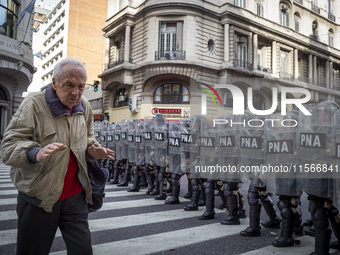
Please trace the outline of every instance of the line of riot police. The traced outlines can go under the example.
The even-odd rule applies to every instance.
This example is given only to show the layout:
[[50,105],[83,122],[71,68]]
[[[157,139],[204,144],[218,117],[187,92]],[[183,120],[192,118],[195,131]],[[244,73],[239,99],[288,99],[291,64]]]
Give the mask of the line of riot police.
[[[183,208],[187,211],[198,210],[198,206],[205,205],[207,210],[198,219],[203,220],[215,219],[215,191],[220,195],[222,203],[218,208],[227,208],[227,214],[221,225],[240,225],[240,218],[245,218],[245,206],[240,187],[243,183],[249,183],[247,198],[249,209],[249,226],[239,235],[249,237],[261,235],[261,226],[272,228],[280,228],[280,235],[272,244],[277,247],[287,247],[299,244],[299,240],[294,239],[293,235],[303,235],[300,197],[303,192],[307,193],[309,202],[308,209],[311,214],[315,230],[315,247],[313,255],[329,254],[330,247],[339,249],[340,227],[340,220],[338,208],[340,200],[337,195],[340,185],[336,172],[340,159],[340,109],[335,102],[326,101],[319,104],[308,105],[307,109],[311,112],[311,116],[295,111],[290,112],[285,116],[275,115],[269,116],[274,119],[295,121],[289,128],[262,121],[264,116],[251,116],[248,112],[244,115],[225,115],[218,118],[228,120],[216,126],[214,121],[204,116],[196,116],[178,121],[166,121],[163,115],[157,114],[151,118],[146,118],[142,121],[136,119],[117,123],[95,122],[95,133],[98,141],[116,152],[116,160],[112,162],[101,162],[110,169],[111,183],[126,187],[132,175],[133,186],[128,191],[139,191],[140,186],[147,186],[147,194],[154,195],[154,199],[165,200],[165,204],[179,204],[180,178],[185,175],[188,180],[188,196],[192,201]],[[287,166],[291,171],[255,172],[240,171],[242,166],[256,166],[260,167],[265,165],[278,166]],[[267,124],[248,126],[239,124],[231,126],[230,123],[246,123],[250,118],[254,124],[256,119]],[[301,170],[303,166],[314,165],[326,166],[326,171],[313,171],[309,168]],[[232,171],[206,171],[214,166],[229,166]],[[262,206],[269,217],[268,221],[260,223],[260,215]],[[271,197],[274,193],[278,196],[277,207],[282,217],[279,218]],[[332,229],[338,241],[330,243]],[[167,201],[167,185],[171,190],[171,196]],[[119,176],[123,177],[119,183]]]

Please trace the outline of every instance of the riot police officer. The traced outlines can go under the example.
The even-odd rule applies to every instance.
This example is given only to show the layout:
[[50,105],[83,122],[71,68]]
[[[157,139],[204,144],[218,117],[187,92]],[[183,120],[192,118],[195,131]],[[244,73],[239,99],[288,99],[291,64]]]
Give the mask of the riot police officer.
[[[261,235],[260,217],[261,207],[263,206],[270,220],[265,222],[262,222],[261,225],[265,227],[278,228],[280,225],[280,219],[279,219],[268,191],[265,181],[265,175],[261,175],[260,171],[250,171],[247,173],[251,182],[250,183],[247,196],[249,207],[249,220],[250,224],[248,228],[240,232],[240,235],[248,237],[257,236]],[[245,115],[244,123],[239,130],[240,134],[240,167],[249,167],[256,170],[260,170],[260,166],[264,163],[264,126],[261,121],[264,121],[257,117],[252,120],[250,114]]]

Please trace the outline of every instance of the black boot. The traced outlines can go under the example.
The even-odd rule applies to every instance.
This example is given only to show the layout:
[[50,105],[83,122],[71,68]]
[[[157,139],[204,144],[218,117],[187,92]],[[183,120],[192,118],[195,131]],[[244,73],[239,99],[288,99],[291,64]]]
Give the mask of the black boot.
[[116,161],[115,162],[113,166],[113,178],[110,183],[111,184],[117,184],[119,183],[118,179],[120,171],[119,165],[119,161],[118,160]]
[[166,194],[166,190],[165,173],[165,167],[160,167],[160,170],[158,176],[158,178],[159,194],[153,198],[156,200],[166,200],[167,195]]
[[298,205],[296,209],[296,213],[294,215],[295,220],[294,225],[294,231],[295,235],[302,236],[303,236],[303,228],[302,215],[300,205]]
[[214,184],[208,181],[206,183],[206,210],[199,218],[199,220],[206,220],[213,219],[215,218],[214,203]]
[[176,174],[173,174],[172,177],[172,194],[171,198],[165,201],[164,200],[165,204],[178,204],[180,203],[179,199],[180,187],[179,178],[181,177]]
[[309,255],[329,255],[331,235],[332,231],[329,229],[329,222],[332,215],[331,214],[331,210],[324,207],[325,203],[325,198],[313,197],[310,201],[316,208],[316,209],[313,215],[313,221],[315,228],[315,248],[314,252]]
[[155,195],[159,195],[159,186],[158,177],[159,171],[160,171],[158,166],[155,167],[154,176],[154,186],[153,190],[148,194],[152,196]]
[[337,240],[330,243],[330,248],[335,249],[336,249],[340,250],[340,243],[339,245],[340,237],[340,222],[338,222],[336,221],[336,217],[337,217],[339,213],[338,209],[333,206],[331,206],[330,215],[329,217],[331,224],[332,229],[335,236]]
[[188,178],[187,177],[188,187],[188,191],[184,196],[184,198],[188,199],[192,197],[192,191],[193,193],[192,188],[192,184],[190,179]]
[[273,202],[269,195],[263,196],[261,194],[260,200],[261,198],[261,203],[267,214],[270,220],[269,221],[261,222],[261,225],[267,228],[280,228],[280,224],[281,220],[279,219],[275,209],[274,206]]
[[140,184],[139,186],[142,188],[144,188],[148,187],[148,185],[145,172],[143,171],[141,171]]
[[132,170],[134,175],[133,184],[133,186],[126,191],[130,192],[139,192],[139,184],[141,175],[140,174],[139,167],[137,166],[133,166]]
[[284,198],[280,197],[280,199],[277,204],[279,209],[280,209],[282,219],[281,226],[280,237],[273,242],[273,246],[278,247],[285,247],[294,246],[294,238],[292,237],[294,228],[295,219],[295,215],[292,210],[292,206],[290,202],[291,198],[290,197],[286,197]]
[[240,232],[241,237],[242,236],[251,237],[256,236],[260,236],[261,234],[260,229],[261,231],[260,222],[260,214],[262,205],[258,203],[259,204],[251,205],[249,207],[249,216],[250,226],[243,231]]
[[237,194],[238,194],[239,206],[239,218],[241,219],[245,219],[246,217],[246,212],[244,204],[243,194],[241,192],[239,188]]
[[227,208],[227,200],[223,193],[223,191],[219,191],[219,195],[222,201],[222,203],[218,206],[215,208],[222,210],[225,208]]
[[206,198],[205,187],[201,184],[200,183],[201,189],[199,195],[198,206],[206,206]]
[[147,180],[148,186],[148,190],[147,188],[146,194],[149,195],[153,190],[155,186],[154,183],[154,174],[152,173],[151,172],[150,166],[148,164],[144,167],[145,171],[145,175]]
[[198,209],[198,201],[200,194],[200,193],[197,181],[194,179],[191,181],[192,185],[191,183],[192,188],[192,192],[191,203],[190,203],[184,207],[184,210],[187,211],[197,211]]
[[228,213],[228,216],[223,220],[220,223],[224,225],[240,225],[240,222],[238,212],[239,211],[238,206],[238,195],[236,194],[230,194],[226,199],[226,205]]
[[316,228],[315,233],[315,251],[309,255],[329,255],[331,235],[332,231],[328,229],[318,230]]
[[129,186],[128,185],[128,181],[131,177],[130,178],[131,172],[130,174],[131,167],[130,163],[129,165],[128,163],[125,169],[124,177],[123,181],[116,185],[119,187]]

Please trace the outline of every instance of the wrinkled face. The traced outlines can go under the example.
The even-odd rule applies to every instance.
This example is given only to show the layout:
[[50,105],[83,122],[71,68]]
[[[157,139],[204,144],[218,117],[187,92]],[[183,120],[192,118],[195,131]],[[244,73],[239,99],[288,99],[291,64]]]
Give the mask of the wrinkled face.
[[52,79],[53,88],[56,92],[56,94],[61,101],[63,105],[67,106],[69,108],[73,107],[79,103],[83,92],[85,88],[86,80],[86,74],[84,70],[80,66],[76,66],[72,64],[67,64],[62,68],[62,72],[58,80]]

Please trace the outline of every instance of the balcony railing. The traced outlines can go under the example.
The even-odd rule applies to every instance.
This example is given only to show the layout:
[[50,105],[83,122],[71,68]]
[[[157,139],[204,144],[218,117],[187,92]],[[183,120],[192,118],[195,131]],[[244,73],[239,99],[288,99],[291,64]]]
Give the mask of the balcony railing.
[[330,13],[328,13],[328,19],[334,22],[335,22],[336,18],[334,17],[336,16]]
[[184,50],[178,50],[174,51],[156,51],[155,54],[155,60],[185,60],[186,58],[186,51]]
[[303,5],[303,0],[294,0],[294,2],[298,3],[302,5]]
[[318,7],[313,3],[311,3],[311,10],[319,14],[320,14],[320,8]]
[[311,39],[318,40],[319,40],[319,37],[316,35],[311,35],[309,36]]
[[234,67],[241,68],[246,70],[253,71],[253,64],[249,62],[244,61],[239,59],[234,59],[233,64]]
[[[109,69],[122,64],[124,63],[124,59],[120,59],[120,60],[114,62],[107,65],[107,69]],[[132,63],[132,58],[129,58],[129,63]]]
[[293,80],[294,78],[293,74],[285,72],[279,72],[279,78],[289,80]]
[[267,67],[259,66],[258,64],[257,69],[264,72],[272,73],[272,69],[271,69]]

